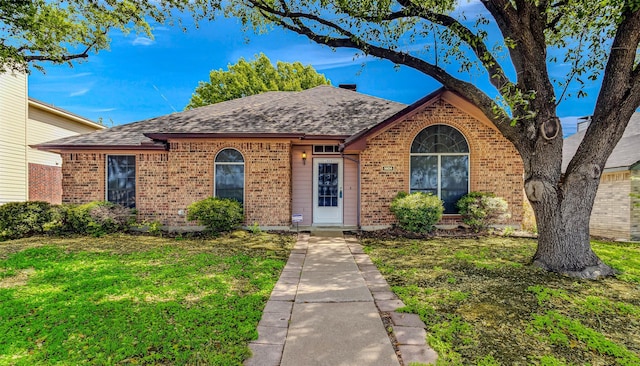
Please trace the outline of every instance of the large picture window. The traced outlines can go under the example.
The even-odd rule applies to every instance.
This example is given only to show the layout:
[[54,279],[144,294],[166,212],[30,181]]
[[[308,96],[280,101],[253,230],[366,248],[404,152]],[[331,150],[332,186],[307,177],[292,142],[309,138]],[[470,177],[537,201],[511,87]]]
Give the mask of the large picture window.
[[426,128],[419,133],[414,140],[411,147],[410,166],[410,192],[429,192],[439,197],[444,202],[445,214],[454,214],[458,212],[455,204],[462,196],[468,193],[469,187],[469,147],[463,135],[457,129],[444,125],[434,125]]
[[135,208],[136,204],[136,175],[135,156],[131,155],[107,155],[107,201],[114,203],[130,208]]
[[237,150],[228,148],[220,151],[215,158],[214,173],[214,196],[221,198],[231,198],[243,203],[244,197],[244,160],[242,154]]

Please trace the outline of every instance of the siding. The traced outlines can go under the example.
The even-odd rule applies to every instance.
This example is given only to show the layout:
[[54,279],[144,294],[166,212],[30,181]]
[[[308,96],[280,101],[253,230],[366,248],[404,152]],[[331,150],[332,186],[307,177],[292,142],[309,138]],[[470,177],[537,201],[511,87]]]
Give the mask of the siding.
[[2,73],[0,77],[0,131],[2,131],[2,139],[0,139],[0,204],[15,201],[23,201],[27,199],[28,191],[27,186],[28,172],[27,167],[26,150],[27,88],[27,79],[25,75],[14,75],[10,73]]
[[[312,172],[313,174],[312,146],[293,146],[291,159],[292,165],[292,213],[303,215],[303,220],[299,225],[308,226],[312,224],[313,217]],[[301,157],[303,150],[307,155],[307,160],[304,165]]]
[[[66,137],[95,131],[96,129],[89,126],[80,124],[58,115],[44,111],[30,105],[28,109],[27,132],[27,145],[32,145]],[[54,166],[60,166],[62,162],[62,158],[58,154],[41,151],[29,148],[27,151],[27,158],[28,162],[38,164]]]

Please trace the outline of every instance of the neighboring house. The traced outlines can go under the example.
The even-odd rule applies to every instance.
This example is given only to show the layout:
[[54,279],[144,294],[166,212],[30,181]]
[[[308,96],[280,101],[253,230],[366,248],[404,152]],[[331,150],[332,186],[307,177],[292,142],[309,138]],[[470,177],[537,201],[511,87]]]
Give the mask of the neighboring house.
[[[616,146],[606,163],[601,178],[590,220],[590,231],[591,235],[615,239],[632,240],[640,240],[640,198],[631,194],[640,195],[640,113],[636,112],[632,117],[621,139]],[[588,125],[588,119],[578,125],[578,132],[565,139],[563,151],[563,171],[565,170],[583,138]]]
[[432,192],[444,200],[447,214],[441,223],[456,223],[460,220],[454,205],[457,199],[471,190],[492,192],[508,200],[514,224],[521,223],[523,207],[523,163],[515,149],[473,104],[452,92],[441,89],[409,106],[330,86],[320,86],[300,92],[269,92],[116,127],[88,134],[40,144],[37,149],[60,153],[63,160],[63,201],[77,203],[106,199],[137,209],[139,220],[158,220],[169,226],[194,225],[186,220],[185,212],[189,204],[210,196],[231,197],[243,202],[246,225],[258,224],[264,228],[289,228],[294,214],[303,215],[300,225],[360,227],[366,229],[387,227],[396,221],[389,210],[390,203],[399,191],[417,191]]
[[27,76],[23,74],[1,73],[0,78],[0,130],[3,137],[0,142],[0,204],[15,201],[38,200],[53,203],[62,203],[62,158],[57,154],[33,149],[28,146],[51,140],[53,138],[61,138],[99,130],[105,128],[87,119],[28,97],[27,90]]

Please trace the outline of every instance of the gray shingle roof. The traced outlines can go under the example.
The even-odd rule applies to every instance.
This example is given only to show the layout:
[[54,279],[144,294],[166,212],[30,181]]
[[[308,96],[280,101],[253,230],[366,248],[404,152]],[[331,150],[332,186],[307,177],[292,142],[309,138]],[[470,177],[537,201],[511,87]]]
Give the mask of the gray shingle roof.
[[[613,169],[628,168],[640,162],[640,112],[635,112],[632,116],[626,129],[623,135],[605,164],[605,169]],[[562,170],[565,170],[583,138],[586,131],[581,131],[565,139],[563,147],[563,161]]]
[[83,146],[137,146],[154,142],[144,133],[186,133],[257,134],[295,134],[341,136],[349,136],[374,125],[406,107],[406,105],[331,86],[320,86],[299,92],[268,92],[181,112],[123,125],[87,134],[65,138],[41,144],[41,149],[50,146],[64,147]]

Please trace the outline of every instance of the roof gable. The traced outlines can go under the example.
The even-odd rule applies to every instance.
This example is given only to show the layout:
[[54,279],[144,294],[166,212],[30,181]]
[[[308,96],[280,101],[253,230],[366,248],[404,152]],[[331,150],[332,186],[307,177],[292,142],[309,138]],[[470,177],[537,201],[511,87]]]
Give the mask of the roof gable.
[[459,94],[442,87],[433,92],[393,115],[381,122],[348,138],[342,146],[344,150],[363,150],[366,146],[366,140],[374,137],[382,133],[395,125],[420,113],[441,99],[473,117],[482,123],[497,131],[497,129],[493,124],[479,108]]

